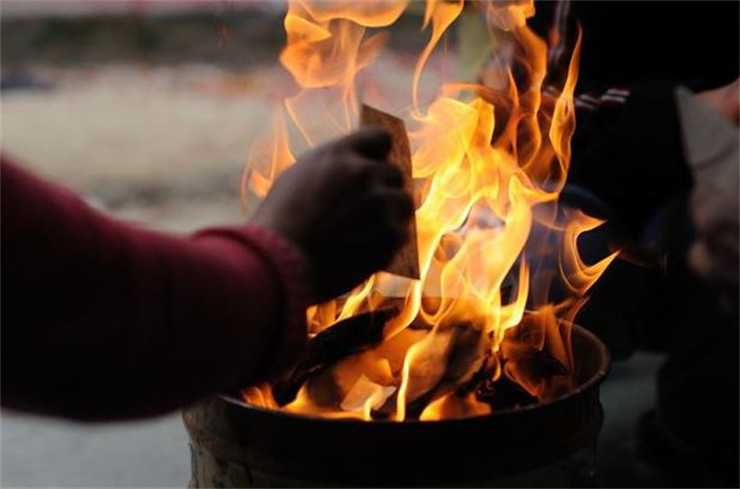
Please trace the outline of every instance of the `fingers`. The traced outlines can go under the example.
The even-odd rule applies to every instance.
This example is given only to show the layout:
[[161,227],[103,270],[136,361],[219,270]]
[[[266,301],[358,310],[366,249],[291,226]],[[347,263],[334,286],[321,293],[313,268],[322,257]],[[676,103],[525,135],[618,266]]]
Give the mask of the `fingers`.
[[341,146],[346,146],[364,157],[376,160],[385,160],[391,148],[392,142],[391,135],[385,130],[378,128],[364,128],[338,141]]
[[355,185],[367,184],[377,182],[393,188],[402,188],[404,183],[404,175],[400,170],[386,160],[392,144],[392,138],[388,132],[380,128],[365,128],[349,135],[328,146],[333,149],[334,157],[328,160],[333,164],[344,164],[352,176],[356,177]]
[[402,172],[391,164],[385,161],[373,160],[355,155],[354,154],[341,162],[346,173],[345,177],[338,174],[336,178],[348,178],[345,182],[337,183],[340,185],[344,185],[352,192],[356,194],[359,191],[366,191],[378,188],[402,189],[404,186],[404,176]]
[[393,221],[401,222],[406,227],[409,219],[413,216],[414,211],[414,207],[412,199],[407,193],[399,189],[383,189],[377,191],[377,198],[383,202],[387,211]]
[[371,215],[366,223],[376,242],[376,246],[387,249],[388,255],[380,266],[386,265],[398,250],[409,238],[409,221],[414,213],[413,201],[410,196],[400,189],[381,188],[373,192],[369,197],[365,205]]
[[404,192],[405,177],[402,171],[387,161],[392,142],[389,134],[382,130],[371,128],[359,131],[335,142],[321,146],[301,156],[298,163],[285,172],[266,200],[275,209],[269,214],[274,217],[272,227],[303,251],[309,271],[312,301],[322,301],[346,292],[373,273],[385,267],[410,235],[409,219],[413,216],[414,208],[411,196]]
[[381,163],[376,165],[376,171],[378,180],[381,184],[391,188],[401,189],[404,185],[404,175],[397,167],[385,162],[379,162]]

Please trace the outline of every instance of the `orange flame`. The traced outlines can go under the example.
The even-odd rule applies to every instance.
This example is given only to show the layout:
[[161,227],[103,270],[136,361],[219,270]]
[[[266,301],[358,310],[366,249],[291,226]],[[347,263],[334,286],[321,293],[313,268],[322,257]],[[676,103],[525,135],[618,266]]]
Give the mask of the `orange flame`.
[[431,23],[432,27],[432,35],[427,45],[419,57],[415,66],[412,87],[412,101],[415,114],[419,115],[418,90],[419,82],[425,65],[439,41],[450,25],[455,21],[462,11],[464,4],[463,0],[459,0],[453,3],[437,0],[427,0],[425,9],[423,29]]
[[[578,254],[577,237],[602,223],[578,211],[558,210],[557,200],[566,180],[571,155],[570,141],[575,129],[574,92],[578,74],[579,38],[569,64],[568,75],[555,100],[542,96],[546,75],[547,44],[526,26],[526,19],[535,13],[531,0],[486,4],[491,28],[505,28],[514,44],[512,65],[494,87],[463,83],[444,83],[433,101],[422,108],[417,94],[423,71],[441,39],[463,10],[463,1],[428,0],[422,28],[431,28],[431,37],[416,62],[411,78],[410,128],[413,174],[421,202],[416,211],[421,280],[415,281],[378,272],[345,297],[308,308],[309,334],[316,334],[339,321],[393,301],[401,311],[385,325],[383,343],[371,350],[344,359],[303,384],[296,400],[282,409],[297,413],[371,420],[383,413],[400,422],[412,416],[426,421],[491,413],[491,406],[476,397],[474,386],[482,378],[494,382],[505,376],[541,400],[572,390],[573,357],[570,348],[570,328],[587,292],[615,257],[616,253],[591,266],[584,263]],[[382,50],[385,36],[366,32],[393,24],[407,7],[404,1],[352,2],[292,1],[285,19],[287,45],[279,59],[295,80],[300,91],[284,100],[268,153],[254,153],[244,191],[263,197],[276,177],[293,162],[291,147],[314,145],[331,135],[350,131],[357,116],[360,71],[370,69]],[[268,384],[244,390],[244,398],[254,405],[278,409]],[[560,279],[569,296],[559,303],[549,302],[550,283]]]

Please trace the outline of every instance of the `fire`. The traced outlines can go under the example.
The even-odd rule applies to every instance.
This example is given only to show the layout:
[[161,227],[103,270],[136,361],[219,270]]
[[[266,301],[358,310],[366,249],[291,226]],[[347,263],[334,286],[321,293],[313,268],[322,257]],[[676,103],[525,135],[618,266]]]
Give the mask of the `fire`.
[[[554,100],[543,96],[548,45],[526,26],[526,19],[535,13],[531,0],[485,4],[491,28],[505,29],[514,47],[507,69],[497,75],[495,86],[444,82],[432,102],[423,103],[418,92],[425,68],[444,34],[462,13],[464,3],[429,0],[425,5],[423,28],[430,32],[428,44],[415,63],[405,116],[411,128],[413,175],[418,203],[416,214],[421,280],[411,280],[378,272],[345,297],[311,307],[307,313],[310,337],[349,317],[394,303],[400,311],[384,325],[382,342],[374,348],[346,357],[305,382],[293,402],[279,408],[269,384],[250,387],[243,392],[246,401],[258,406],[311,415],[356,419],[433,420],[489,414],[495,404],[484,400],[499,395],[506,383],[541,401],[573,389],[574,360],[570,348],[570,330],[587,292],[615,257],[616,253],[591,266],[583,262],[578,253],[578,236],[599,226],[602,222],[575,210],[558,208],[557,198],[565,183],[570,160],[570,141],[576,126],[573,96],[578,73],[579,38],[571,57],[566,78]],[[277,114],[273,136],[266,146],[251,155],[245,178],[245,192],[264,197],[274,179],[292,163],[296,152],[354,128],[361,94],[368,84],[363,75],[379,57],[387,35],[369,30],[391,26],[406,10],[406,1],[300,1],[291,2],[284,23],[288,42],[279,60],[296,81],[297,92],[286,98]]]

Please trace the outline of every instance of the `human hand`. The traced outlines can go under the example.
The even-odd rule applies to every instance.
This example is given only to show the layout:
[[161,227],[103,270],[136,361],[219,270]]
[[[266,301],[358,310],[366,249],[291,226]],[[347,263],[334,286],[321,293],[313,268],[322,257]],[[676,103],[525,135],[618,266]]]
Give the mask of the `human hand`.
[[328,300],[349,290],[371,274],[388,264],[396,252],[408,238],[409,222],[414,210],[412,198],[403,191],[403,174],[386,160],[391,144],[391,137],[380,129],[364,129],[341,139],[316,148],[302,156],[295,164],[281,175],[257,210],[252,222],[262,225],[286,239],[302,252],[308,268],[311,301],[318,302]]

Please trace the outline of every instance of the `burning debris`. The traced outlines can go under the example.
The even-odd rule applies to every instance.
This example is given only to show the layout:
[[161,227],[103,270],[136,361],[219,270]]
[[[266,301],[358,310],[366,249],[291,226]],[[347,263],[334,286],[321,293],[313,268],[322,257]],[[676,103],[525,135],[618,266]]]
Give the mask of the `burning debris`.
[[395,138],[390,160],[407,171],[407,188],[417,199],[413,239],[386,272],[378,272],[348,295],[308,309],[309,345],[302,358],[282,378],[243,390],[243,398],[250,404],[302,414],[344,418],[406,420],[434,420],[472,416],[546,400],[569,392],[575,387],[571,335],[574,316],[585,301],[585,294],[616,256],[616,252],[591,266],[580,260],[577,237],[602,223],[580,212],[558,207],[558,196],[565,183],[570,159],[570,140],[575,128],[573,96],[578,70],[579,40],[572,54],[564,82],[545,93],[548,45],[527,28],[525,20],[534,13],[532,2],[505,2],[501,10],[493,2],[476,6],[485,10],[491,29],[506,27],[510,55],[494,84],[444,83],[429,105],[420,104],[419,86],[424,69],[438,42],[463,11],[463,2],[427,1],[423,27],[432,31],[428,44],[416,61],[406,116],[411,128],[406,141],[404,122],[365,105],[358,115],[360,88],[365,102],[381,107],[387,106],[383,97],[363,88],[367,80],[359,75],[376,61],[386,38],[385,33],[368,34],[370,30],[391,26],[405,11],[406,1],[324,2],[291,2],[285,21],[287,45],[280,59],[299,87],[298,93],[283,100],[268,154],[250,159],[245,191],[262,197],[277,176],[293,162],[293,150],[314,146],[331,128],[340,133],[352,131],[356,120],[389,128]]

